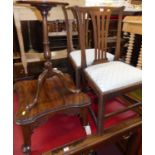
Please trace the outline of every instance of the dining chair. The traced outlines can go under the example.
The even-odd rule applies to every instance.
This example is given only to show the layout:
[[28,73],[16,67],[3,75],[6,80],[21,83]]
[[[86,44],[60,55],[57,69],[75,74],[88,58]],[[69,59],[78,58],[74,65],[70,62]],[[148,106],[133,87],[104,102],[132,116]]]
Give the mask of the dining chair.
[[[106,101],[112,98],[120,96],[133,91],[137,89],[141,88],[142,84],[141,70],[124,62],[120,61],[120,53],[121,33],[121,29],[123,14],[124,7],[79,7],[77,6],[73,8],[77,18],[78,24],[81,55],[81,71],[89,85],[94,91],[98,97],[98,111],[97,118],[93,113],[93,116],[97,126],[97,132],[100,136],[104,131],[104,126],[102,125],[103,121],[104,121],[110,117],[114,116],[133,108],[133,109],[137,108],[142,105],[140,101],[133,104],[129,104],[126,108],[116,112],[104,115],[105,105]],[[109,61],[107,53],[107,41],[109,33],[108,32],[111,15],[115,13],[118,17],[117,34],[114,61]],[[87,63],[88,55],[86,54],[85,37],[88,31],[87,22],[87,17],[91,18],[93,30],[94,46],[94,58],[91,66]],[[130,55],[132,49],[131,44],[133,44],[133,38],[132,39],[132,43],[129,41],[129,49],[126,55]],[[125,101],[128,103],[128,100]]]
[[[73,68],[75,72],[75,80],[76,86],[79,90],[81,87],[81,70],[83,67],[83,65],[85,65],[89,66],[93,64],[95,57],[95,48],[91,48],[91,45],[90,45],[92,41],[91,39],[92,31],[91,32],[89,28],[90,26],[90,18],[89,16],[85,16],[86,25],[85,26],[87,32],[84,34],[83,35],[85,36],[83,42],[85,43],[85,47],[86,49],[85,54],[82,54],[81,49],[74,49],[73,40],[73,33],[72,26],[70,23],[70,19],[69,19],[72,13],[72,19],[73,17],[75,21],[76,19],[76,23],[78,23],[77,17],[76,11],[75,11],[74,7],[67,7],[63,6],[63,10],[66,24],[67,36],[67,42],[68,50],[67,48],[68,56],[69,60],[72,65]],[[109,52],[107,52],[106,55],[108,60],[110,61],[114,60],[114,55]],[[78,24],[77,25],[77,32],[80,39],[80,33],[78,29]],[[79,39],[79,43],[80,45],[80,41]],[[86,61],[83,60],[86,59]],[[85,57],[87,58],[84,58]],[[84,64],[85,63],[87,64]]]

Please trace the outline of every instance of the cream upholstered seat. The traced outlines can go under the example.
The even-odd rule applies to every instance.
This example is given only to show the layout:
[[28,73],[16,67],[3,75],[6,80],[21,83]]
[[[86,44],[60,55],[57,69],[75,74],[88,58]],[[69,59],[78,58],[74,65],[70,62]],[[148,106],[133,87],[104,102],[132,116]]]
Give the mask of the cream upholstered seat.
[[[70,55],[71,60],[75,63],[76,67],[81,67],[81,50],[76,50],[71,52],[70,51],[69,57]],[[86,62],[87,66],[89,66],[93,64],[95,56],[95,49],[86,49]],[[113,61],[114,59],[114,55],[110,53],[107,52],[106,55],[107,53],[107,57],[108,61]]]
[[120,89],[134,85],[142,82],[142,71],[139,69],[132,66],[119,61],[114,61],[106,63],[90,66],[85,69],[86,74],[89,76],[92,81],[96,83],[97,87],[104,93],[105,92],[112,91]]

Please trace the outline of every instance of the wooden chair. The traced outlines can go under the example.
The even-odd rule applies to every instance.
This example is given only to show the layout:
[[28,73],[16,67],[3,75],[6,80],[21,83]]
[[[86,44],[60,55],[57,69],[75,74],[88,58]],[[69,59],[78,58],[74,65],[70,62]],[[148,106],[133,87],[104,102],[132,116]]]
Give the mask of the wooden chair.
[[[73,33],[71,23],[70,25],[69,15],[73,14],[74,20],[75,18],[78,23],[76,11],[75,12],[74,7],[70,7],[66,8],[63,6],[64,17],[65,17],[66,22],[67,36],[68,54],[69,60],[71,63],[74,69],[75,73],[76,86],[78,89],[81,88],[81,70],[83,67],[83,65],[85,65],[89,66],[93,64],[94,60],[95,50],[94,48],[90,48],[90,41],[91,31],[88,29],[90,21],[90,17],[89,16],[85,16],[86,24],[86,32],[87,30],[85,37],[83,41],[85,44],[85,46],[86,50],[84,55],[82,54],[81,53],[81,49],[78,50],[78,49],[75,50],[73,46]],[[110,61],[114,60],[114,55],[108,52],[105,54],[107,55],[107,59]],[[77,25],[78,34],[80,39],[80,33]],[[86,58],[86,62],[83,61],[83,57],[85,56]],[[87,64],[84,64],[85,63]]]
[[[105,102],[114,97],[120,96],[133,91],[141,87],[142,79],[141,74],[141,70],[123,62],[119,61],[120,55],[121,28],[123,12],[124,7],[73,7],[76,14],[78,23],[79,31],[79,36],[81,52],[81,61],[82,73],[84,73],[86,81],[88,82],[88,84],[94,91],[97,95],[99,100],[98,105],[98,114],[97,118],[93,115],[97,125],[99,135],[103,134],[104,128],[102,122],[106,119],[115,115],[119,114],[132,108],[136,108],[142,104],[140,102],[133,104],[129,104],[129,106],[119,111],[105,115],[104,116]],[[117,35],[114,61],[109,61],[107,54],[107,45],[108,31],[111,14],[115,12],[118,16],[118,20]],[[93,26],[93,34],[95,50],[94,59],[92,65],[88,65],[86,60],[87,60],[86,48],[85,43],[85,37],[87,32],[87,22],[86,17],[91,18]],[[128,51],[132,51],[132,47],[130,45]],[[133,43],[133,38],[132,41],[129,45]],[[128,104],[129,102],[127,99],[126,101]],[[131,55],[128,52],[127,55]]]

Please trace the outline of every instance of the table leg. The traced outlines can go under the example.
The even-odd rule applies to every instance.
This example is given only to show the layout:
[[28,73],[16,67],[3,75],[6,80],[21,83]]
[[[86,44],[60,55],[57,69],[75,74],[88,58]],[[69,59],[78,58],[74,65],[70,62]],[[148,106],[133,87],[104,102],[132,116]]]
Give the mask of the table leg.
[[26,154],[29,154],[31,151],[31,136],[33,132],[32,130],[32,126],[30,125],[24,125],[23,127],[22,125],[23,138],[24,142],[22,148],[22,152]]
[[82,122],[83,126],[89,125],[88,124],[88,118],[87,117],[88,111],[87,107],[84,107],[80,109],[80,117],[82,118]]

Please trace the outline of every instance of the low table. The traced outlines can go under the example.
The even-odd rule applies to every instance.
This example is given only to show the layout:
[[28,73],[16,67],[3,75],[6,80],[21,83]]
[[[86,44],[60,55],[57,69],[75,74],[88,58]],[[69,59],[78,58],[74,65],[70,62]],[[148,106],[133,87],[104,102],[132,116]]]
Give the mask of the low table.
[[[24,143],[22,147],[23,154],[24,153],[29,153],[31,150],[31,136],[33,132],[34,129],[39,126],[48,121],[51,117],[57,113],[67,113],[71,114],[74,110],[78,109],[77,113],[78,115],[80,110],[80,115],[83,120],[83,125],[86,125],[87,121],[86,117],[87,113],[87,108],[90,104],[90,100],[88,96],[85,94],[81,92],[77,93],[71,93],[65,89],[62,82],[61,81],[57,76],[53,76],[53,77],[46,79],[42,88],[40,92],[37,104],[32,107],[31,109],[27,108],[32,102],[36,91],[37,85],[37,80],[28,80],[17,82],[14,87],[18,95],[19,101],[19,108],[17,112],[15,120],[16,120],[16,124],[20,125],[22,128]],[[74,89],[75,87],[73,83],[73,82],[68,74],[65,74],[65,77],[68,82],[69,85]],[[75,114],[76,110],[75,112],[73,114]]]

